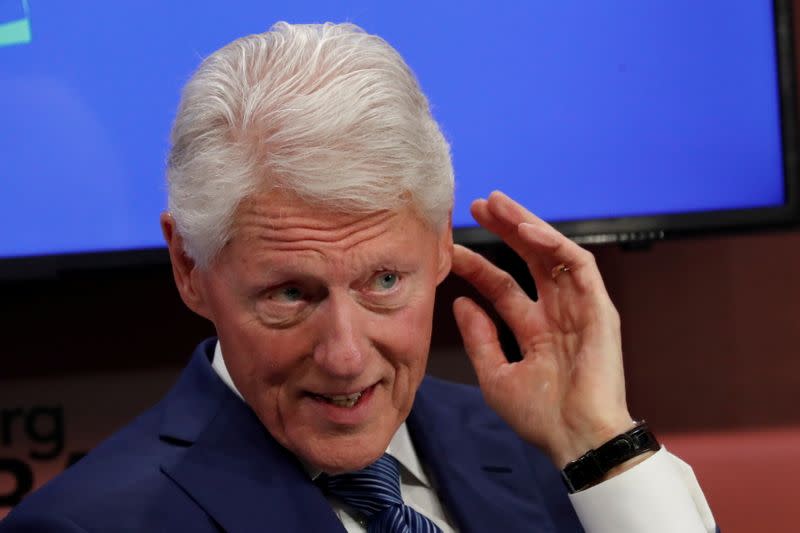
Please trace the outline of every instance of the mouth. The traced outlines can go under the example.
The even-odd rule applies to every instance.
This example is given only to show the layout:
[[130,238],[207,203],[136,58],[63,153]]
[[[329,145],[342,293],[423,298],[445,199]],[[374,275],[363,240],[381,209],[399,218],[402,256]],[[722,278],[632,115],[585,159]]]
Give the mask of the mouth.
[[334,394],[330,395],[326,394],[309,393],[312,398],[318,401],[334,405],[334,406],[344,408],[353,408],[365,399],[374,389],[376,385],[372,385],[358,392],[347,394]]

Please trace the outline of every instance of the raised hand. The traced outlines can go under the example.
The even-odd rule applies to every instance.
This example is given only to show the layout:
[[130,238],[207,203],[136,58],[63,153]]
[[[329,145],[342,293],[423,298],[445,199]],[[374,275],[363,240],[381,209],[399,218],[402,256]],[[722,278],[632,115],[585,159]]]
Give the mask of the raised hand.
[[485,312],[473,301],[463,296],[454,302],[455,317],[486,401],[522,438],[544,449],[559,468],[633,426],[626,404],[622,361],[619,316],[608,295],[592,255],[504,194],[495,191],[485,200],[476,200],[472,205],[472,213],[477,222],[501,238],[525,260],[537,287],[538,301],[531,300],[511,276],[481,256],[461,246],[455,245],[453,272],[470,282],[496,309],[515,335],[523,357],[519,362],[509,363],[500,347],[495,326]]

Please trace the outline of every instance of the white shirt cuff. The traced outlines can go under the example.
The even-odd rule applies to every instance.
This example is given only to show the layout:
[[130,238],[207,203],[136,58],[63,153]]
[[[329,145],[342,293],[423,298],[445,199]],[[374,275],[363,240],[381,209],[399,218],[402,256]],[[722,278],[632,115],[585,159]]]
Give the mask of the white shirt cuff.
[[705,498],[690,467],[662,447],[658,452],[630,469],[597,485],[569,496],[586,533],[646,532],[651,533],[713,533],[717,528]]

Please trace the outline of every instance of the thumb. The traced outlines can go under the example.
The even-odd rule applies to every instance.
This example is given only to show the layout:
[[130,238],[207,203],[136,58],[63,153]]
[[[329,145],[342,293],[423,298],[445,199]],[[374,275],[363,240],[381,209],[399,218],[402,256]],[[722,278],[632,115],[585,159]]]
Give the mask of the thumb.
[[465,348],[481,384],[489,382],[492,374],[502,365],[508,363],[498,340],[497,330],[494,324],[484,310],[468,297],[458,297],[453,304],[453,310],[458,328],[461,334]]

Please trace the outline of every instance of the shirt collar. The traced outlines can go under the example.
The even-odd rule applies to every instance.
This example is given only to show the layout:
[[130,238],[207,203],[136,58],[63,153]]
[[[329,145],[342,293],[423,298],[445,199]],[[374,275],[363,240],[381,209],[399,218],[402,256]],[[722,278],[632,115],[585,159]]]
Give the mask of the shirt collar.
[[[394,435],[385,452],[396,458],[406,472],[426,487],[430,487],[430,483],[416,452],[405,422],[403,422]],[[212,367],[220,378],[240,399],[245,400],[234,384],[226,366],[219,341],[217,341],[212,363]],[[322,473],[306,466],[306,470],[313,480]]]

